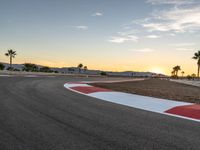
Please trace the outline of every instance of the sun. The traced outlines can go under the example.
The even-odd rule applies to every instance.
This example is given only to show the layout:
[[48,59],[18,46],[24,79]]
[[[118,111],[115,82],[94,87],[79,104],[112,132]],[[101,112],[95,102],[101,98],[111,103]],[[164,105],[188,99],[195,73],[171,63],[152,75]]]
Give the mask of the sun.
[[150,71],[154,73],[160,74],[164,74],[164,73],[163,69],[156,67],[157,68],[152,68]]

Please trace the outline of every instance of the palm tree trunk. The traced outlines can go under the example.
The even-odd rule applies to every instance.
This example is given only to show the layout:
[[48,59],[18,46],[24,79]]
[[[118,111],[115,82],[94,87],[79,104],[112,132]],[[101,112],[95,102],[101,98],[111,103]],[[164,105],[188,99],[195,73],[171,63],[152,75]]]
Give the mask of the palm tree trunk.
[[10,68],[12,68],[12,56],[10,56]]
[[198,65],[198,69],[197,76],[199,78],[200,69],[200,65]]

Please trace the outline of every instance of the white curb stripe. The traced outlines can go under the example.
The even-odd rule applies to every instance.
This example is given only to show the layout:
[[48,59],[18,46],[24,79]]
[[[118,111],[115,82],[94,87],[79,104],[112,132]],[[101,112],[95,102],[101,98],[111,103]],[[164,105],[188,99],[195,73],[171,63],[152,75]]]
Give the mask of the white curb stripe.
[[84,87],[93,87],[87,84],[66,84],[64,85],[66,88],[79,87],[77,86]]
[[165,112],[165,111],[177,106],[191,105],[190,103],[180,102],[173,101],[169,100],[160,99],[151,97],[137,95],[135,94],[131,94],[119,92],[98,92],[89,94],[86,95],[90,96],[108,101],[120,104],[127,106],[133,107],[145,110],[157,112]]

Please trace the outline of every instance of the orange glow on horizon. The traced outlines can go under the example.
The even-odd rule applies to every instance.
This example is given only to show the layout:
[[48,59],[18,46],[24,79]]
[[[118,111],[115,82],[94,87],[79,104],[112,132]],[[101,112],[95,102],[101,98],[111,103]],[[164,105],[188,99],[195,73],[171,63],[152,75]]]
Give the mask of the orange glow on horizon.
[[[159,73],[169,75],[171,75],[172,68],[176,65],[179,64],[181,65],[181,70],[179,73],[180,76],[181,74],[180,72],[182,71],[186,72],[185,73],[184,75],[190,75],[197,72],[197,68],[196,61],[193,60],[189,63],[191,64],[191,62],[194,64],[190,65],[189,66],[187,62],[183,62],[183,66],[179,63],[174,63],[171,65],[165,64],[157,66],[155,64],[157,63],[152,62],[151,64],[144,62],[143,64],[141,63],[135,63],[133,64],[129,63],[125,63],[125,60],[120,62],[115,62],[109,61],[111,62],[103,61],[103,62],[92,60],[83,61],[79,61],[74,59],[73,61],[69,59],[65,61],[63,60],[57,60],[51,61],[50,59],[48,60],[41,60],[43,61],[36,59],[37,60],[31,59],[25,59],[20,56],[17,56],[13,61],[14,65],[15,64],[32,63],[45,66],[54,67],[60,67],[58,68],[67,67],[78,67],[76,66],[80,63],[82,63],[88,67],[88,69],[95,70],[114,71],[118,72],[123,71],[128,71],[151,72]],[[8,58],[4,57],[0,60],[3,62],[9,63]],[[144,65],[147,64],[149,65]]]

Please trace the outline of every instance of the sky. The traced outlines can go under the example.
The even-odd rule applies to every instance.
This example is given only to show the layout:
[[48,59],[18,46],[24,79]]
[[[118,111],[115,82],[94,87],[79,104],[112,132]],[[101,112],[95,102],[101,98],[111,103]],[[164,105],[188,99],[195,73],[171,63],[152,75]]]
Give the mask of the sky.
[[33,0],[0,0],[0,62],[9,62],[8,58],[3,54],[9,49],[17,50],[17,55],[13,63],[34,63],[54,67],[61,67],[76,66],[80,63],[87,65],[89,69],[96,69],[116,71],[151,71],[161,73],[170,74],[174,65],[180,65],[185,74],[197,73],[197,62],[191,58],[200,48],[200,0]]

